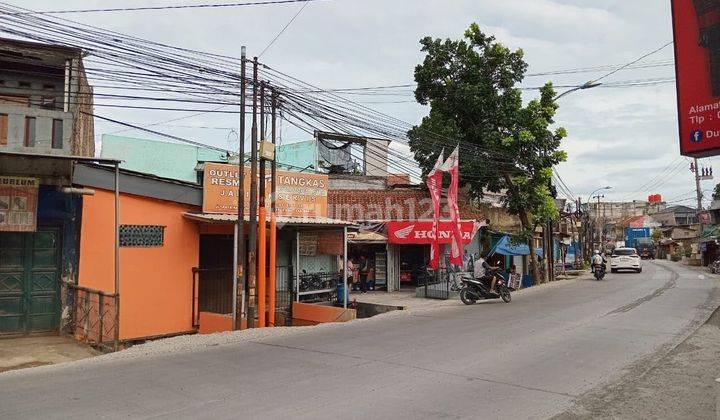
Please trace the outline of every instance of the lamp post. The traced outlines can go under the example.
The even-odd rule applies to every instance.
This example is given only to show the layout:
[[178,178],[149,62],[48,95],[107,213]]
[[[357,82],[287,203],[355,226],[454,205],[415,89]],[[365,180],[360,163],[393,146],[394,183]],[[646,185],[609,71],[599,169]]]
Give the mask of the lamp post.
[[603,84],[601,83],[592,81],[588,81],[582,85],[575,87],[564,92],[555,97],[554,100],[556,101],[564,96],[565,96],[576,91],[589,89],[597,87]]
[[[609,190],[613,188],[612,186],[604,186],[606,187],[602,187],[598,188],[589,194],[587,202],[588,204],[588,217],[589,215],[590,205],[590,201],[594,194],[600,191],[607,190]],[[599,223],[599,212],[600,196],[596,196],[598,197],[598,205],[596,209],[596,213],[595,217],[596,219],[596,223]],[[598,238],[602,238],[600,228],[598,228]],[[602,197],[604,198],[604,194]]]

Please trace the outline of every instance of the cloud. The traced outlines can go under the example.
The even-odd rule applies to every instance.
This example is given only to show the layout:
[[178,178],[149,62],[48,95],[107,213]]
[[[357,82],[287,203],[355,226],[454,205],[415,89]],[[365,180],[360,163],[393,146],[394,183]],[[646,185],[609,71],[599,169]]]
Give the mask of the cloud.
[[[417,41],[424,36],[459,38],[472,21],[512,48],[522,48],[532,72],[626,63],[672,39],[669,3],[647,0],[601,2],[586,0],[380,0],[339,0],[310,3],[262,58],[269,65],[315,85],[330,88],[412,83],[414,66],[423,59]],[[619,198],[643,185],[678,155],[674,88],[673,84],[639,88],[599,88],[576,92],[563,98],[556,123],[567,128],[570,135],[564,145],[570,160],[557,169],[575,194],[581,196],[607,182],[617,186],[608,196]],[[239,56],[241,45],[246,45],[251,56],[259,53],[302,6],[295,4],[222,9],[70,15],[64,17],[151,40],[221,54]],[[158,126],[158,130],[219,146],[226,145],[229,131]],[[97,113],[125,121],[148,123],[178,117],[178,113],[151,112],[98,108]],[[367,105],[410,123],[418,123],[428,109],[412,103]],[[527,78],[524,86],[538,86],[551,79],[556,85],[578,85],[602,75],[603,71]],[[602,81],[607,82],[674,76],[672,66],[621,71]],[[33,0],[32,8],[49,10],[108,6],[106,0],[64,0],[61,7],[56,0]],[[691,175],[684,169],[673,178],[658,186],[658,191],[668,196],[681,194],[691,187]],[[237,116],[209,114],[187,120],[188,125],[234,127],[238,125]],[[307,139],[308,135],[283,124],[283,142]],[[118,127],[98,121],[95,134],[116,131]],[[647,61],[672,59],[672,48],[667,48]],[[389,101],[387,96],[355,98],[367,101]],[[629,198],[644,199],[649,191],[639,191]],[[168,4],[163,0],[144,1],[148,6]],[[26,0],[8,0],[15,5],[26,6]],[[527,101],[537,94],[531,91],[524,94]],[[396,99],[409,100],[413,96],[405,95]],[[201,0],[185,0],[188,5]]]

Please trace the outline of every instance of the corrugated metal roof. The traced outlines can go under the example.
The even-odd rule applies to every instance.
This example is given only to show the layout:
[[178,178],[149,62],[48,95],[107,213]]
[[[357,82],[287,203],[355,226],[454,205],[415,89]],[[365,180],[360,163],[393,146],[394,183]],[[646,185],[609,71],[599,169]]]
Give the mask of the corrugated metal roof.
[[[311,218],[299,217],[290,217],[278,216],[276,219],[277,224],[301,226],[354,226],[354,223],[325,217],[315,217]],[[185,213],[184,216],[193,220],[209,223],[224,224],[233,223],[237,221],[237,215],[233,214],[196,213]],[[249,216],[245,215],[244,221],[249,221]]]

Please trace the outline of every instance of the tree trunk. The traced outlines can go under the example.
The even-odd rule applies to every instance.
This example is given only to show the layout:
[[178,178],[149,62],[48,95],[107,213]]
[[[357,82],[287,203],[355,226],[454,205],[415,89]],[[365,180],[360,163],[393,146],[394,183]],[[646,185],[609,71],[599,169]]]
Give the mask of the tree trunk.
[[[530,232],[530,237],[528,241],[528,244],[530,252],[530,266],[533,279],[534,285],[538,285],[544,280],[540,278],[540,273],[538,261],[534,245],[534,226],[531,224],[529,215],[525,210],[521,210],[518,215],[522,226],[525,231]],[[516,188],[509,173],[504,173],[503,176],[508,187],[508,191],[512,194],[517,194]]]
[[535,253],[534,239],[532,227],[529,219],[529,215],[525,211],[521,211],[518,216],[524,229],[529,232],[531,236],[528,240],[528,244],[530,252],[530,262],[531,272],[533,276],[533,281],[534,285],[537,285],[544,281],[544,278],[541,278],[541,274],[539,269],[539,265],[536,252]]

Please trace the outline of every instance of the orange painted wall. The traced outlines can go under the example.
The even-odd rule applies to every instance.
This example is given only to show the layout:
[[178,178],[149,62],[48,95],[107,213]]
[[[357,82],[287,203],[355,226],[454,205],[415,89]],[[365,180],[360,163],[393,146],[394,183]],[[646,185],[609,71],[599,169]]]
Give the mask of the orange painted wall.
[[232,315],[219,314],[201,311],[199,314],[199,334],[209,334],[219,332],[230,331],[233,329],[232,320]]
[[[120,202],[120,224],[155,225],[165,226],[163,247],[120,247],[120,338],[123,340],[192,331],[192,299],[193,283],[192,268],[198,266],[199,250],[198,225],[182,216],[183,212],[198,211],[198,207],[126,194],[122,194]],[[114,292],[114,192],[97,189],[94,196],[84,196],[83,201],[79,273],[79,285],[110,292]]]
[[293,325],[313,325],[321,323],[336,322],[345,322],[356,319],[356,309],[351,309],[337,308],[332,306],[328,306],[295,302],[293,302],[292,310],[293,320]]

